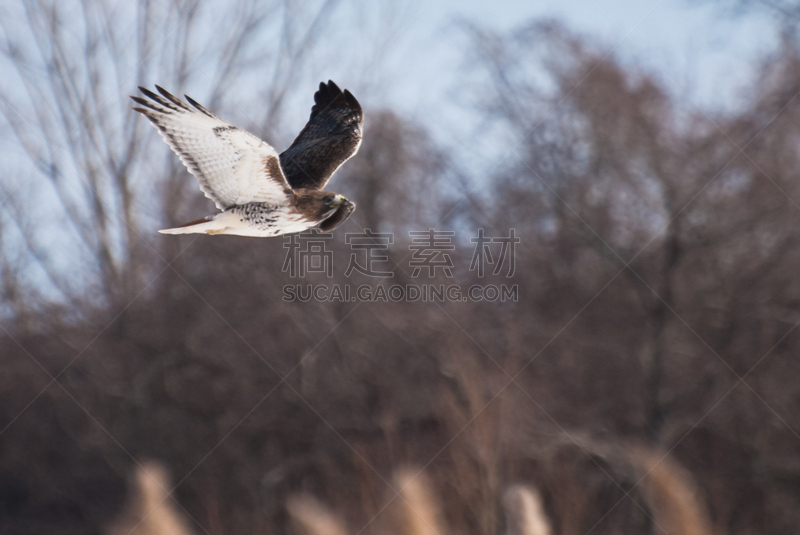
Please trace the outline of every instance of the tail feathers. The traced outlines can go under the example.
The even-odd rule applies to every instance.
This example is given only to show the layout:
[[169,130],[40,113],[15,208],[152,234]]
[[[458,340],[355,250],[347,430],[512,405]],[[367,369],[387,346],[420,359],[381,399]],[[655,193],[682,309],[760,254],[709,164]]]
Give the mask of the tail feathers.
[[159,230],[158,232],[164,234],[169,234],[173,235],[182,234],[203,233],[214,234],[216,230],[220,230],[219,225],[215,223],[212,216],[208,216],[203,218],[186,223],[177,227]]

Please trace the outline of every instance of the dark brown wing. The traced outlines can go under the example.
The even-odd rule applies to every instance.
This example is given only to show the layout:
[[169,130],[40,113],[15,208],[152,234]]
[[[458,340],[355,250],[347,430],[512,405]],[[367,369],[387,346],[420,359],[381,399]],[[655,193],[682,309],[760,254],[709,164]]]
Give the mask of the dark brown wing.
[[363,118],[363,112],[359,103],[348,90],[342,91],[336,84],[329,80],[328,84],[320,83],[319,90],[314,94],[315,102],[308,122],[289,148],[280,155],[281,166],[288,182],[293,189],[303,188],[322,189],[333,174],[344,162],[355,154],[361,142]]

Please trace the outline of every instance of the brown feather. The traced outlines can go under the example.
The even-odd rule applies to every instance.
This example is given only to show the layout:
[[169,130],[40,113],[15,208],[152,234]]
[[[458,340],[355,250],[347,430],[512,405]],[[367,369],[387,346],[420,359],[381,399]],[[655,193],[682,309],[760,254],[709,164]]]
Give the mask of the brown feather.
[[357,151],[361,140],[363,117],[363,111],[357,100],[348,91],[344,92],[330,80],[327,84],[321,83],[319,89],[314,96],[315,101],[309,120],[288,149],[280,154],[280,163],[286,178],[292,188],[322,189],[335,171]]

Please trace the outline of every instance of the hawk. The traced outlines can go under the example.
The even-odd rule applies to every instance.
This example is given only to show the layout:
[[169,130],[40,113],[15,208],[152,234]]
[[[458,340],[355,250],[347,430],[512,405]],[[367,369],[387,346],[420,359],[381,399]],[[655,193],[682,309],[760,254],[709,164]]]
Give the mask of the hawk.
[[329,231],[343,223],[352,213],[357,205],[339,194],[322,189],[341,165],[356,153],[361,143],[363,120],[363,112],[359,103],[348,90],[342,91],[332,80],[319,86],[309,120],[288,149],[279,155],[272,146],[253,135],[221,119],[185,94],[188,104],[156,85],[159,95],[143,87],[138,88],[148,99],[135,96],[130,97],[141,106],[132,108],[147,117],[155,126],[163,138],[198,182],[203,193],[216,204],[219,212],[174,228],[159,230],[165,234],[205,233],[211,235],[224,234],[257,237],[267,237],[299,232],[312,228]]

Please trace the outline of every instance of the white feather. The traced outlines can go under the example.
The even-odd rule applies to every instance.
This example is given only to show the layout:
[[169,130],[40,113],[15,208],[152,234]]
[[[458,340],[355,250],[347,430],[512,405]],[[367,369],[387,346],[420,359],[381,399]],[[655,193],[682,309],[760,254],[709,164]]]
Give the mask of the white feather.
[[156,96],[159,100],[147,101],[148,109],[143,110],[157,128],[164,139],[191,173],[197,178],[202,191],[221,209],[253,202],[267,202],[281,205],[286,203],[291,190],[281,171],[277,152],[270,145],[251,134],[211,114],[191,107],[181,101],[167,101]]

